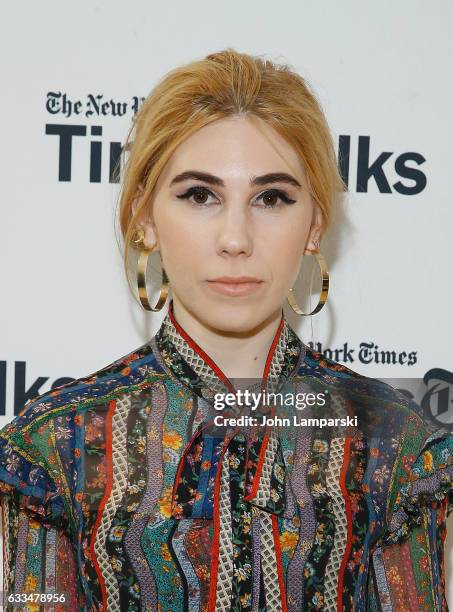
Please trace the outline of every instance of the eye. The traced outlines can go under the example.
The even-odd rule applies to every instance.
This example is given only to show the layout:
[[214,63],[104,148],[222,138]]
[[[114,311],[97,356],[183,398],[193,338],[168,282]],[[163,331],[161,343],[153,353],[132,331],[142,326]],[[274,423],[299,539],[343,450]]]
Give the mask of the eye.
[[[211,204],[206,200],[210,196],[216,197],[210,190],[203,186],[192,186],[185,193],[175,196],[181,199],[186,199],[196,206],[208,206]],[[269,189],[261,194],[257,199],[258,200],[262,199],[264,204],[263,208],[269,209],[272,208],[276,208],[282,204],[277,201],[280,200],[288,205],[296,203],[296,200],[290,199],[284,191],[277,189]]]
[[264,204],[264,208],[274,208],[281,205],[277,202],[279,199],[287,205],[294,204],[297,200],[290,199],[285,192],[278,189],[271,189],[262,193],[257,199],[258,200],[262,199]]
[[207,206],[210,204],[206,202],[206,196],[213,195],[211,196],[215,197],[210,190],[205,187],[199,186],[195,186],[190,188],[183,194],[175,196],[181,199],[186,199],[190,201],[190,198],[194,197],[195,201],[192,201],[192,203],[198,206]]

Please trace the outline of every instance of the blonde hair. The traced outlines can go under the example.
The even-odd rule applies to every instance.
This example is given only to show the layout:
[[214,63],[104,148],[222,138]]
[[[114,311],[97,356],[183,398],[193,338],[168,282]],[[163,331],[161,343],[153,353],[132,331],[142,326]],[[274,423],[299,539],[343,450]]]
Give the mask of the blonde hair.
[[[346,189],[339,171],[330,130],[321,107],[306,81],[288,66],[228,48],[171,70],[157,83],[139,109],[130,128],[121,155],[129,154],[122,170],[122,187],[119,199],[119,224],[125,247],[123,258],[126,275],[130,286],[128,271],[129,246],[132,246],[137,223],[151,199],[161,171],[177,147],[192,134],[204,126],[222,118],[240,114],[258,117],[272,127],[295,149],[303,163],[312,198],[320,207],[322,213],[321,238],[329,226],[337,195]],[[134,215],[131,202],[140,194],[141,199]]]

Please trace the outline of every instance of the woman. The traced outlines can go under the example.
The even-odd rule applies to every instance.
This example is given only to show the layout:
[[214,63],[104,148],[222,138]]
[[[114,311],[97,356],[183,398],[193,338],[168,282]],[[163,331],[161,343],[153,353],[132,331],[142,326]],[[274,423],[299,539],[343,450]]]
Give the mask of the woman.
[[[292,292],[304,254],[314,254],[322,269],[323,287],[316,313],[327,297],[328,273],[318,246],[329,225],[337,196],[343,188],[326,119],[305,81],[288,68],[228,49],[174,70],[157,85],[141,107],[124,148],[130,152],[123,179],[120,219],[129,266],[128,246],[138,248],[137,280],[141,302],[147,310],[161,310],[171,287],[172,296],[160,329],[150,341],[95,373],[34,398],[0,434],[5,590],[12,594],[33,593],[64,594],[65,604],[80,610],[364,610],[446,610],[443,547],[447,507],[452,485],[452,439],[443,431],[434,431],[417,405],[387,385],[368,379],[308,348],[289,325],[282,308],[285,299],[298,314],[302,313]],[[158,305],[149,304],[145,278],[148,255],[158,251],[163,269]],[[324,415],[333,421],[328,427],[268,424],[272,416],[292,413],[299,417]],[[266,400],[259,392],[284,392],[296,399],[311,391],[318,402],[295,409]],[[248,390],[258,398],[258,410],[241,408],[238,391]],[[255,417],[260,426],[249,420],[241,427],[239,416]]]

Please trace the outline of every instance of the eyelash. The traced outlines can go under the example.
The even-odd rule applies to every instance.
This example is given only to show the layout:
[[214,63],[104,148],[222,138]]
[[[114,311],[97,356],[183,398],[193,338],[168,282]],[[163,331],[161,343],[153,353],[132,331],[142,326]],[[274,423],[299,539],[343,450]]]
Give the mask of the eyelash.
[[[258,199],[259,199],[268,194],[277,195],[285,204],[289,205],[293,204],[297,201],[289,198],[286,193],[278,189],[269,189],[261,194]],[[175,196],[181,199],[188,199],[196,193],[201,192],[206,192],[211,195],[215,196],[210,190],[205,187],[201,186],[192,186],[183,194]],[[201,203],[191,202],[194,206],[199,207],[206,207],[211,204],[205,203]],[[263,205],[267,209],[277,208],[280,204]]]

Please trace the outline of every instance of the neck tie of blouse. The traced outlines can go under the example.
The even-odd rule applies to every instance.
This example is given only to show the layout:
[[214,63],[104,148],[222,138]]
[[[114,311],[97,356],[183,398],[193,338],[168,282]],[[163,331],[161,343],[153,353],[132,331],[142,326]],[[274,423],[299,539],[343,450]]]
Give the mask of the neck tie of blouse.
[[[259,513],[272,531],[277,516],[284,513],[286,506],[285,483],[285,463],[280,440],[275,426],[215,427],[213,418],[220,413],[216,411],[200,423],[183,451],[176,473],[172,494],[171,513],[175,519],[214,519],[212,574],[217,581],[216,595],[211,602],[210,610],[230,609],[230,603],[240,602],[240,609],[251,609],[252,575],[251,517]],[[231,383],[175,320],[170,302],[169,311],[162,325],[158,339],[160,348],[167,362],[173,370],[184,374],[196,391],[209,401],[213,399],[214,393],[235,391]],[[290,330],[283,316],[268,355],[263,380],[249,389],[278,392],[286,380],[287,369],[295,365],[301,348],[297,342],[288,342]],[[256,416],[261,423],[261,415],[274,416],[276,407],[261,403]],[[229,411],[221,410],[222,416],[239,416],[239,407],[235,406]]]

